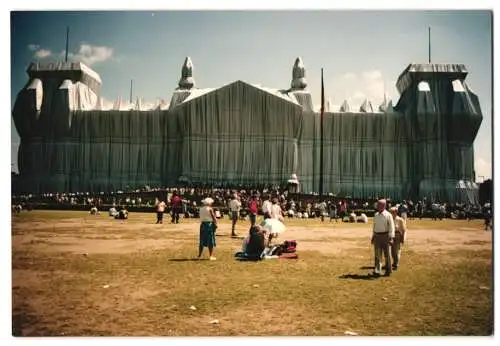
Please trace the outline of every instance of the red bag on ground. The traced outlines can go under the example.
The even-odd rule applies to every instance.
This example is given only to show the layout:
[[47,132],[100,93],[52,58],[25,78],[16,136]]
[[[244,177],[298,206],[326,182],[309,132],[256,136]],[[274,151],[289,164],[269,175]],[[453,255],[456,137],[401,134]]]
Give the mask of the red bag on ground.
[[284,253],[279,256],[279,259],[298,259],[298,255],[295,253]]
[[283,245],[283,253],[295,253],[296,251],[296,247],[297,245],[296,240],[286,240]]

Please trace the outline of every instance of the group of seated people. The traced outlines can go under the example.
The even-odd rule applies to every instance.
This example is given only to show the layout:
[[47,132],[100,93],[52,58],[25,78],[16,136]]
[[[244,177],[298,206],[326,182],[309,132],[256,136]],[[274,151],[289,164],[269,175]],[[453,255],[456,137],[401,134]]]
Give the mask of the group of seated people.
[[119,207],[119,209],[118,211],[115,207],[111,207],[109,210],[109,216],[114,217],[114,219],[119,219],[123,220],[128,219],[128,211],[123,207]]
[[355,222],[364,223],[368,223],[368,218],[366,214],[362,213],[358,216],[353,212],[348,215],[348,218],[345,218],[341,221],[345,222],[349,222],[353,223]]
[[296,251],[296,241],[286,241],[282,244],[274,245],[271,243],[272,239],[277,237],[277,235],[266,231],[261,225],[255,225],[250,228],[248,236],[243,240],[242,251],[236,253],[235,257],[240,260],[258,261],[267,258],[297,258]]

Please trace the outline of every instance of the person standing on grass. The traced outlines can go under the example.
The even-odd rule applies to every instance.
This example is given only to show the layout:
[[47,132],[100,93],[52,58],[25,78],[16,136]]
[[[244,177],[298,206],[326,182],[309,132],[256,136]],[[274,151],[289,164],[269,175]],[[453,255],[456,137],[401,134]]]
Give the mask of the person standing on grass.
[[484,228],[485,226],[484,230],[488,230],[489,227],[492,231],[493,230],[491,222],[492,220],[491,205],[492,204],[488,202],[483,206],[483,210]]
[[347,216],[348,216],[347,208],[347,204],[343,199],[340,203],[339,207],[340,213],[340,217],[342,221]]
[[319,209],[321,221],[324,222],[324,217],[326,212],[327,204],[326,205],[325,201],[321,201],[318,207]]
[[251,198],[248,204],[249,214],[251,225],[253,227],[255,225],[258,211],[257,200],[255,193]]
[[407,219],[408,209],[409,211],[408,206],[406,201],[402,201],[400,204],[398,211],[399,214],[401,218],[402,218],[406,221]]
[[213,261],[217,259],[213,255],[213,251],[216,246],[216,240],[215,235],[217,227],[217,219],[215,215],[214,211],[211,206],[213,203],[213,198],[208,197],[201,201],[203,205],[200,209],[200,220],[201,222],[200,227],[199,244],[199,248],[198,259],[200,259],[202,255],[204,247],[208,247],[209,253],[209,259]]
[[166,203],[162,200],[159,198],[157,198],[155,205],[157,217],[157,221],[156,224],[162,224],[163,216],[166,207]]
[[281,207],[278,202],[278,198],[274,198],[269,208],[269,218],[273,219],[277,219],[282,222],[284,221],[283,213]]
[[339,221],[337,219],[337,207],[335,202],[332,202],[330,205],[330,223],[334,218],[335,222]]
[[270,200],[270,195],[264,195],[264,200],[262,204],[262,211],[265,219],[271,218],[271,206],[272,204]]
[[407,231],[406,224],[406,220],[402,217],[398,216],[398,210],[395,206],[389,210],[393,218],[395,229],[395,237],[391,247],[391,253],[393,262],[392,267],[393,271],[397,271],[399,267],[401,255],[401,244],[405,243]]
[[177,191],[173,191],[173,193],[172,197],[170,201],[172,213],[172,216],[171,223],[179,223],[179,213],[181,212],[182,204],[182,200]]
[[231,236],[236,238],[237,234],[235,232],[235,225],[236,225],[241,207],[241,202],[238,197],[237,193],[234,193],[229,203],[229,207],[231,212],[232,227],[232,231]]
[[373,232],[371,240],[372,245],[374,245],[375,259],[375,266],[373,274],[376,276],[380,276],[382,267],[381,264],[382,252],[385,258],[385,275],[390,276],[392,272],[391,259],[391,245],[393,242],[395,235],[394,223],[392,215],[386,210],[386,205],[387,203],[385,199],[382,199],[377,202],[377,212],[374,217]]

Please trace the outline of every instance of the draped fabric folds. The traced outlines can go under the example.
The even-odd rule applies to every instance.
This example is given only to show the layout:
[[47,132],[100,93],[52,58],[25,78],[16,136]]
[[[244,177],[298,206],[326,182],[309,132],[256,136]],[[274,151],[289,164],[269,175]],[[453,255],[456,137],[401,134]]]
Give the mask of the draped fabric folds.
[[[66,110],[58,106],[40,115],[40,106],[33,88],[20,91],[13,115],[21,136],[18,162],[21,173],[22,190],[28,192],[85,192],[114,191],[129,188],[170,186],[178,184],[181,177],[194,184],[210,184],[214,186],[263,185],[284,185],[293,174],[297,174],[303,193],[317,192],[320,173],[320,115],[301,103],[284,95],[279,96],[268,90],[238,81],[223,87],[188,97],[188,93],[178,91],[179,99],[166,110],[137,111],[99,110]],[[324,119],[324,192],[347,197],[390,197],[394,199],[428,197],[449,200],[457,200],[457,180],[470,181],[474,179],[474,165],[473,142],[482,119],[479,101],[463,80],[451,81],[445,78],[433,78],[422,84],[416,81],[405,89],[397,105],[385,113],[343,112],[327,112]]]

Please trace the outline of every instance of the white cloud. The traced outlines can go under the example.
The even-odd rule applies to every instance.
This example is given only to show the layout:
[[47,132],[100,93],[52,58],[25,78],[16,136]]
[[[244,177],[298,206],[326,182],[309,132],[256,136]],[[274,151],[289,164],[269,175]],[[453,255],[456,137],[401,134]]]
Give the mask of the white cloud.
[[349,97],[348,96],[349,100],[361,101],[361,104],[367,97],[362,91],[357,91]]
[[484,180],[489,179],[492,177],[492,168],[491,161],[481,158],[477,157],[475,163],[476,179],[480,181],[484,176]]
[[349,72],[341,76],[341,80],[343,80],[345,82],[355,82],[357,80],[357,76],[353,73]]
[[41,46],[37,44],[29,44],[27,47],[29,50],[34,52],[33,58],[34,57],[35,58],[42,59],[48,57],[50,57],[52,54],[51,50],[47,49],[41,48]]
[[[104,46],[94,46],[87,44],[81,44],[78,53],[74,54],[69,52],[68,56],[74,60],[82,62],[90,66],[98,62],[102,62],[113,58],[113,48],[108,47]],[[65,54],[64,50],[61,55]]]
[[51,51],[46,49],[40,49],[35,52],[34,57],[39,58],[44,58],[48,57],[52,55]]
[[378,80],[382,79],[382,75],[381,71],[377,70],[374,70],[370,71],[366,71],[362,73],[362,78],[365,80]]
[[332,90],[330,95],[335,103],[341,103],[346,99],[353,108],[358,108],[366,98],[373,103],[371,104],[376,108],[384,101],[384,92],[389,99],[393,99],[393,102],[397,101],[398,95],[397,90],[395,87],[395,81],[386,81],[381,71],[379,70],[369,70],[357,74],[350,72],[345,73],[334,79],[332,85]]

